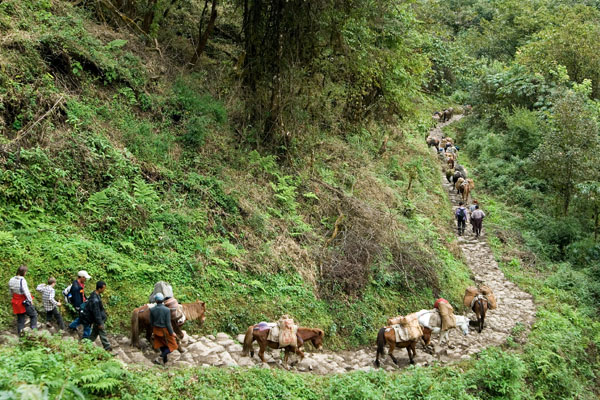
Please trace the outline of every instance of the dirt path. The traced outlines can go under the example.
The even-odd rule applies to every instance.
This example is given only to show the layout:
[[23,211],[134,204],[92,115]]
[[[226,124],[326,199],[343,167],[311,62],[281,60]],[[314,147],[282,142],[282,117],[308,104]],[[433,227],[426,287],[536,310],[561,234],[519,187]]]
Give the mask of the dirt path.
[[[416,364],[424,366],[437,362],[443,364],[462,359],[467,359],[472,355],[491,345],[502,345],[511,334],[518,341],[525,337],[535,319],[535,307],[531,296],[506,279],[498,266],[486,241],[485,222],[482,237],[477,240],[470,231],[464,237],[458,237],[459,245],[477,283],[484,283],[492,288],[498,300],[498,308],[488,312],[485,327],[481,334],[472,328],[468,336],[464,336],[455,329],[450,332],[450,346],[436,346],[428,352],[424,351],[421,344],[417,349]],[[262,365],[256,355],[252,359],[241,356],[243,335],[233,338],[223,332],[213,336],[186,335],[183,342],[186,352],[176,351],[169,356],[169,366],[182,368],[196,366],[282,368],[281,355],[279,350],[266,352],[267,364]],[[319,374],[341,373],[357,370],[372,370],[375,356],[375,347],[339,352],[314,352],[308,344],[305,359],[291,370],[301,372],[311,372]],[[129,340],[126,336],[112,335],[110,339],[118,359],[125,364],[139,364],[153,367],[152,360],[158,356],[148,345],[142,351],[129,346]],[[442,177],[443,182],[454,208],[458,205],[459,197],[452,192],[452,186]],[[432,129],[431,134],[439,137],[443,136],[440,128],[457,120],[462,116],[455,116],[451,120]],[[401,367],[408,365],[408,358],[403,348],[394,352],[399,359]],[[386,355],[381,368],[391,371],[398,369]],[[5,331],[0,337],[4,342],[12,336],[16,341],[16,336]],[[76,340],[72,335],[64,333],[63,337],[67,340]],[[467,316],[474,320],[474,314],[470,312]],[[518,326],[523,327],[515,329],[519,334],[512,330]],[[433,341],[437,344],[437,336]]]

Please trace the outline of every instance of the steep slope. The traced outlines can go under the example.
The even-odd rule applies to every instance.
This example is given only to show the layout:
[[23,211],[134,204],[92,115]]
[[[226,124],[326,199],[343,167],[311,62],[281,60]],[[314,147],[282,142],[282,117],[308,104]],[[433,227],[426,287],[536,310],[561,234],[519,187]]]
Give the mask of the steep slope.
[[[344,135],[320,131],[285,160],[258,150],[240,135],[228,114],[236,115],[236,92],[228,90],[229,78],[217,82],[211,77],[228,72],[209,62],[205,72],[183,71],[133,36],[93,22],[83,10],[66,2],[4,1],[0,7],[2,107],[0,261],[2,265],[1,279],[6,281],[22,262],[29,266],[28,278],[33,285],[55,275],[63,289],[80,269],[108,282],[109,331],[128,331],[130,310],[144,303],[155,281],[166,280],[174,285],[180,301],[206,300],[209,314],[203,332],[242,333],[249,324],[288,313],[304,324],[324,328],[333,347],[367,344],[388,315],[426,308],[439,295],[458,303],[469,276],[446,226],[451,214],[437,180],[438,167],[430,164],[422,138],[430,121],[425,112],[392,126],[376,123],[349,125]],[[13,322],[8,307],[2,308],[0,318],[5,326]]]

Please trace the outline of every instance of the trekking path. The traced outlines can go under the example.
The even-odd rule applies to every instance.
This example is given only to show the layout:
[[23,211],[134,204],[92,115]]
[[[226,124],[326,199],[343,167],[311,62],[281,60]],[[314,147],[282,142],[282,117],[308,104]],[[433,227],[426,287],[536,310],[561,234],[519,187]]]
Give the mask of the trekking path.
[[[486,234],[484,219],[483,237],[476,239],[468,228],[466,236],[458,237],[459,245],[477,283],[484,283],[492,289],[498,300],[498,308],[487,312],[484,329],[480,335],[472,325],[468,337],[453,328],[449,335],[449,345],[438,346],[438,336],[431,338],[435,346],[426,353],[421,342],[417,347],[416,364],[423,366],[439,363],[444,364],[458,360],[465,359],[491,345],[502,345],[513,333],[516,342],[524,339],[535,319],[535,308],[532,297],[507,280],[499,269],[485,238]],[[243,334],[233,338],[224,333],[219,333],[215,336],[186,335],[182,343],[186,351],[182,353],[177,350],[169,355],[168,368],[183,368],[196,366],[282,368],[282,352],[278,350],[269,350],[265,351],[266,364],[262,365],[256,354],[252,359],[241,355]],[[375,346],[355,350],[335,352],[327,351],[317,352],[312,348],[312,344],[306,344],[305,349],[305,359],[295,366],[291,367],[292,371],[322,374],[341,373],[357,370],[369,370],[374,368]],[[141,350],[131,347],[129,338],[124,335],[108,335],[117,358],[126,364],[137,364],[147,367],[153,366],[152,360],[158,356],[143,337],[139,340],[145,347]],[[452,187],[443,176],[443,184],[455,209],[460,198],[452,192]],[[408,365],[408,357],[405,349],[396,349],[394,353],[398,359],[400,368]],[[381,360],[383,369],[390,371],[399,370],[387,354]],[[430,133],[441,138],[441,127],[460,119],[460,115],[452,118],[449,122],[436,126]],[[16,341],[16,335],[11,332],[1,332],[0,342],[8,340],[11,336]],[[67,340],[75,340],[76,336],[64,332],[63,337]],[[524,329],[518,329],[519,335],[512,331],[520,323]],[[474,320],[474,314],[469,310],[467,316]],[[290,362],[295,361],[295,356],[290,356]],[[327,335],[323,344],[327,348]],[[55,328],[50,328],[50,332],[55,332]],[[257,353],[257,346],[255,342],[254,347]],[[101,345],[98,339],[95,344]]]
[[[470,354],[478,352],[491,345],[502,345],[510,335],[517,342],[525,340],[527,334],[535,320],[536,309],[531,295],[523,291],[515,284],[507,280],[503,273],[500,269],[487,242],[486,223],[484,218],[482,233],[480,238],[476,238],[469,223],[467,223],[465,235],[457,237],[459,246],[468,266],[472,272],[472,278],[478,285],[485,284],[491,288],[497,299],[498,307],[494,310],[488,310],[483,331],[478,333],[476,327],[472,325],[468,336],[458,338],[457,332],[454,333],[456,340],[451,341],[456,345],[455,349],[448,350],[448,357],[453,358],[460,354]],[[453,214],[462,198],[454,189],[453,184],[449,183],[442,173],[442,182],[452,204]],[[449,122],[438,124],[429,134],[441,139],[442,135],[441,128],[462,118],[462,115],[456,115]],[[476,321],[475,314],[470,309],[465,315]],[[481,204],[482,208],[485,212],[485,204]],[[457,161],[460,163],[460,153]]]

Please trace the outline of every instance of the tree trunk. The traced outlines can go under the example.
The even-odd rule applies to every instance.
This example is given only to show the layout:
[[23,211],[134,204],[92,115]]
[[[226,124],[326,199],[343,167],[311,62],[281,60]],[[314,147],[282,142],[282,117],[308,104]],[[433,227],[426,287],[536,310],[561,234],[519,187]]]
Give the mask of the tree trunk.
[[150,28],[154,20],[155,13],[158,0],[151,0],[150,3],[149,9],[144,16],[143,20],[142,27],[141,27],[144,32],[149,33]]
[[283,48],[283,36],[281,32],[281,24],[284,5],[284,0],[277,0],[273,5],[273,24],[272,28],[273,32],[274,42],[277,46],[275,59],[272,62],[271,68],[272,77],[271,98],[270,100],[269,113],[265,122],[263,132],[263,140],[269,145],[275,144],[275,135],[277,130],[282,130],[281,111],[281,80]]
[[206,46],[208,38],[212,32],[214,28],[217,15],[217,0],[212,0],[211,13],[209,21],[205,31],[202,33],[202,16],[199,25],[199,35],[198,44],[194,55],[191,61],[191,63],[195,65],[198,61]]

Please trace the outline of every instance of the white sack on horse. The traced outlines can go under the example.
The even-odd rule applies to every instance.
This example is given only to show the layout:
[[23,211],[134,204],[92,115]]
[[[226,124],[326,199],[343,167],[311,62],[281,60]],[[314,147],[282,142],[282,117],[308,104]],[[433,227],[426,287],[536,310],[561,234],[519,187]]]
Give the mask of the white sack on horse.
[[165,299],[171,298],[174,297],[173,290],[172,286],[168,283],[163,281],[159,281],[154,285],[154,289],[152,293],[149,298],[149,303],[155,303],[155,296],[158,292],[163,294]]

